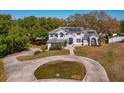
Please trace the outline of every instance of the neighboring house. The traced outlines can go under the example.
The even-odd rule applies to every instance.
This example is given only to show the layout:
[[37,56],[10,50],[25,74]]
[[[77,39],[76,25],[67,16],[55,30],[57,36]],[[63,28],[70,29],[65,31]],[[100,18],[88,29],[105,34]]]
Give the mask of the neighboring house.
[[86,30],[82,27],[60,27],[50,32],[49,33],[49,40],[47,42],[48,46],[48,50],[51,46],[55,46],[54,45],[59,42],[64,42],[62,41],[67,40],[68,44],[67,42],[67,46],[71,45],[72,46],[76,46],[87,45],[91,45],[89,46],[94,45],[99,45],[98,42],[99,37],[96,31],[94,30]]

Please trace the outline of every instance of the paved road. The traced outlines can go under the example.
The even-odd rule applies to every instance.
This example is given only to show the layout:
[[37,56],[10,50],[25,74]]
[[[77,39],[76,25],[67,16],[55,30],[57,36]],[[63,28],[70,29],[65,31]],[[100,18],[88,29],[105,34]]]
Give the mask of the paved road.
[[[105,70],[99,63],[91,59],[84,57],[72,55],[65,55],[55,56],[47,57],[39,59],[29,60],[31,61],[20,62],[17,60],[16,59],[17,56],[23,55],[27,55],[32,54],[35,50],[36,49],[32,49],[29,51],[22,52],[11,56],[6,57],[4,60],[5,68],[7,75],[8,79],[6,80],[9,82],[32,82],[49,81],[47,80],[37,80],[34,75],[34,71],[41,65],[48,63],[52,61],[60,60],[65,61],[77,61],[83,64],[84,64],[84,65],[86,69],[86,74],[83,80],[81,81],[86,82],[108,82],[109,80]],[[63,81],[61,80],[53,80],[56,81]],[[64,81],[66,81],[65,79]]]

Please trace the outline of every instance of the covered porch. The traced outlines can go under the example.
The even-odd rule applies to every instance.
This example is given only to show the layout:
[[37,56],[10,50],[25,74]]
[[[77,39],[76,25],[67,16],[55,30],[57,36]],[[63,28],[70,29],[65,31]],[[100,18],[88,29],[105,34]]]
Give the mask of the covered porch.
[[49,51],[51,47],[54,47],[59,46],[57,47],[62,48],[66,47],[66,43],[67,44],[65,41],[67,40],[52,38],[54,39],[51,39],[47,41],[48,49]]

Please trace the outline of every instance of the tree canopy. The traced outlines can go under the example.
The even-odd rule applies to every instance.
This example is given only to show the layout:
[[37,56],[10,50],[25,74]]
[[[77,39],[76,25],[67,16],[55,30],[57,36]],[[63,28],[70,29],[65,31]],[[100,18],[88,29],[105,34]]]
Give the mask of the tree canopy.
[[113,18],[104,12],[99,12],[95,11],[97,12],[93,12],[86,14],[78,14],[72,15],[67,18],[67,23],[65,23],[69,26],[75,26],[84,27],[86,29],[94,29],[98,32],[106,32],[111,33],[120,31],[119,30],[119,21],[118,21],[114,18]]
[[48,18],[43,17],[39,17],[31,16],[23,18],[17,19],[12,19],[11,15],[0,14],[0,55],[5,55],[7,54],[16,52],[21,51],[27,48],[30,42],[34,42],[37,38],[43,38],[47,39],[48,37],[48,32],[56,28],[65,26],[76,27],[83,27],[86,29],[95,29],[98,33],[101,32],[106,32],[110,33],[119,32],[124,32],[124,20],[120,21],[119,21],[114,18],[113,18],[104,12],[99,11],[101,12],[94,11],[96,12],[93,12],[85,14],[78,14],[70,15],[68,18],[64,19],[48,17]]

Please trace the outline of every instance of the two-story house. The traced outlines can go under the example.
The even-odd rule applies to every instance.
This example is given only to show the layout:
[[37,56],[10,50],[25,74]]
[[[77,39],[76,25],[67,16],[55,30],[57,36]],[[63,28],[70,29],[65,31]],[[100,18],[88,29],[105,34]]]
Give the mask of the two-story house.
[[96,31],[94,30],[86,30],[82,27],[60,27],[50,32],[49,33],[49,40],[47,41],[48,47],[48,49],[53,45],[59,42],[64,42],[62,41],[67,40],[68,43],[67,46],[76,46],[87,45],[91,45],[89,46],[94,45],[99,45],[98,41],[99,37]]

